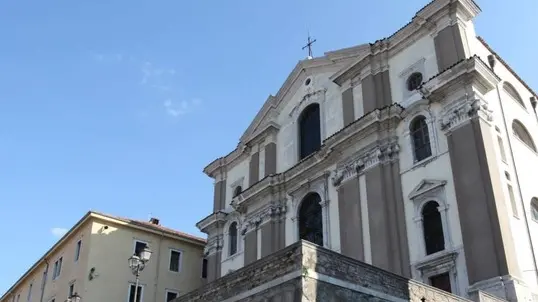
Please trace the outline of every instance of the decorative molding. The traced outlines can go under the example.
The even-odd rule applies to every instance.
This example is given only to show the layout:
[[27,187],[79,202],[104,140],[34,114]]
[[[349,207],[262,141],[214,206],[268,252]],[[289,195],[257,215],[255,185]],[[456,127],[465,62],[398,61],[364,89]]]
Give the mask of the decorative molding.
[[287,212],[287,206],[283,203],[271,203],[254,212],[253,214],[247,216],[241,232],[243,235],[253,230],[256,230],[258,227],[274,218],[279,218]]
[[371,149],[360,152],[354,156],[352,156],[350,160],[342,164],[334,171],[332,179],[332,185],[338,187],[343,183],[359,175],[364,173],[377,165],[386,163],[392,161],[397,160],[400,149],[396,139],[393,139],[383,144],[380,144]]
[[220,235],[216,235],[209,238],[208,239],[206,245],[204,249],[204,255],[208,256],[222,251],[223,247],[223,236],[221,233]]
[[481,118],[489,123],[493,121],[493,117],[492,110],[490,110],[487,102],[481,98],[476,98],[474,97],[470,98],[466,98],[454,102],[444,108],[441,114],[440,125],[442,130],[446,132],[450,132],[462,125],[477,117]]
[[429,277],[443,273],[452,271],[456,266],[456,260],[458,255],[458,251],[452,250],[450,251],[446,251],[431,255],[427,259],[422,261],[415,264],[415,269],[419,270],[423,277]]
[[408,197],[408,198],[412,200],[416,199],[422,195],[426,194],[426,193],[436,189],[440,187],[444,187],[446,185],[447,181],[443,180],[425,179],[424,179],[412,190]]
[[313,103],[318,103],[320,104],[324,101],[326,92],[327,92],[327,88],[323,88],[325,89],[321,89],[311,92],[307,92],[295,107],[293,107],[293,108],[288,115],[295,120],[302,110],[309,105]]

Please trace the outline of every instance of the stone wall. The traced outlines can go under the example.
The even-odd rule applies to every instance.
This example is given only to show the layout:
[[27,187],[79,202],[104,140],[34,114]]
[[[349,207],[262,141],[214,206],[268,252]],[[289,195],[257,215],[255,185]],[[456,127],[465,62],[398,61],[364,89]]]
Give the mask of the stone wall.
[[[214,281],[192,292],[185,294],[173,302],[199,301],[210,302],[229,302],[233,301],[250,302],[258,301],[273,302],[334,301],[348,302],[357,301],[400,301],[423,302],[437,301],[450,302],[470,302],[470,300],[447,293],[419,282],[402,277],[304,241],[298,242]],[[505,301],[479,291],[473,301],[490,302],[498,302]]]

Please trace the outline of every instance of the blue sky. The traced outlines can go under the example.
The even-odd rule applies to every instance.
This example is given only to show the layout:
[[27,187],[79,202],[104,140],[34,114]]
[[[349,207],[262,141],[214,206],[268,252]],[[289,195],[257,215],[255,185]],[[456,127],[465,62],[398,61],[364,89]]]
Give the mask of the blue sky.
[[[69,228],[89,209],[146,220],[150,214],[160,218],[164,225],[199,235],[194,225],[212,210],[212,180],[202,173],[203,167],[214,159],[231,151],[268,95],[276,92],[296,63],[307,55],[302,49],[309,29],[318,42],[314,46],[314,55],[375,40],[391,34],[407,22],[427,0],[396,1],[392,0],[364,1],[279,0],[263,1],[232,0],[224,1],[27,1],[1,0],[0,5],[0,231],[4,256],[15,258],[4,259],[0,276],[0,295],[6,290],[57,240],[63,229]],[[535,58],[538,48],[535,32],[538,27],[538,1],[531,0],[497,1],[481,0],[483,12],[477,19],[477,31],[534,89],[538,89]]]

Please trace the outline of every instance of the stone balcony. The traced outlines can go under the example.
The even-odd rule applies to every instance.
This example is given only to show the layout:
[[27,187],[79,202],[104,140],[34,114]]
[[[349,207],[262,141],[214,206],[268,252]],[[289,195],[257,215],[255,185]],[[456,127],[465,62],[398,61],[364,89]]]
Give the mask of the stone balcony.
[[[455,302],[459,301],[464,302],[472,301],[439,290],[430,286],[388,272],[315,245],[305,241],[300,241],[201,287],[174,300],[174,302],[199,301],[209,302],[254,301],[288,302],[317,301],[385,301],[401,302],[405,301],[420,302],[438,301]],[[477,301],[498,302],[505,301],[478,291],[472,300]]]

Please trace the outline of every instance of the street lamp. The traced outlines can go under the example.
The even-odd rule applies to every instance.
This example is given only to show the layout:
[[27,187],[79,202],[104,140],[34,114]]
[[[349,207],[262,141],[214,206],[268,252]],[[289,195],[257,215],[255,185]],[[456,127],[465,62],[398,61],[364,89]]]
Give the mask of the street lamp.
[[[136,280],[134,296],[134,302],[138,302],[138,290],[139,278],[140,272],[144,269],[146,264],[149,260],[151,256],[152,252],[148,247],[147,245],[138,255],[135,254],[128,259],[129,263],[129,267],[131,268],[132,272],[136,277]],[[78,302],[80,301],[75,301]]]
[[81,301],[81,297],[76,293],[73,294],[67,298],[66,302],[79,302]]

